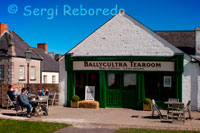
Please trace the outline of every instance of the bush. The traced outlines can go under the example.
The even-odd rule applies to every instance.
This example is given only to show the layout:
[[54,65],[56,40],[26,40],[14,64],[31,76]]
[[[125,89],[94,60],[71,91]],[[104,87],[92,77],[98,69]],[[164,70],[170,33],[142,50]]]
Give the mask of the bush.
[[76,95],[72,97],[72,102],[76,102],[80,101],[80,97],[77,95]]
[[145,98],[144,104],[152,104],[152,100],[149,98]]

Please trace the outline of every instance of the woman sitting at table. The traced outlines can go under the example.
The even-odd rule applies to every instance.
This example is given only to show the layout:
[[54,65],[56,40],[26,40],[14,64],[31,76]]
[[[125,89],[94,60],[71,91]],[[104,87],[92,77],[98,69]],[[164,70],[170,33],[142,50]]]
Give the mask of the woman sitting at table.
[[13,89],[13,85],[9,85],[9,87],[7,88],[9,88],[7,92],[7,93],[9,97],[12,101],[16,101],[16,99],[18,94],[17,94],[15,89]]
[[40,88],[38,88],[38,96],[44,96],[45,94],[45,92]]
[[46,88],[44,88],[44,95],[47,96],[49,95],[49,90]]

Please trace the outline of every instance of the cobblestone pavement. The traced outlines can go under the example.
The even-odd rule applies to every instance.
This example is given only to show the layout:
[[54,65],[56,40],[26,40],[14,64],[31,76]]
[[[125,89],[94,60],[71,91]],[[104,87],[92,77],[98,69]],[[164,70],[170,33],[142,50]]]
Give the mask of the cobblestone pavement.
[[[29,119],[21,116],[15,116],[15,111],[13,110],[0,110],[0,118],[16,119],[23,120],[38,121],[55,122],[68,123],[73,125],[74,126],[68,129],[67,128],[68,132],[73,129],[78,132],[77,133],[81,130],[85,130],[89,132],[95,130],[95,131],[99,131],[100,133],[104,131],[104,129],[110,131],[108,132],[112,132],[114,129],[125,128],[148,128],[159,129],[182,130],[191,130],[200,131],[200,113],[195,111],[192,112],[192,116],[193,118],[192,120],[188,120],[184,123],[181,121],[177,121],[177,120],[172,123],[169,121],[162,120],[157,118],[152,119],[151,116],[151,111],[139,111],[130,109],[116,108],[110,108],[102,109],[104,108],[97,109],[93,109],[73,108],[69,108],[58,106],[54,106],[49,108],[49,116],[33,117]],[[166,114],[166,110],[161,110],[162,114]],[[187,118],[188,114],[186,114]]]

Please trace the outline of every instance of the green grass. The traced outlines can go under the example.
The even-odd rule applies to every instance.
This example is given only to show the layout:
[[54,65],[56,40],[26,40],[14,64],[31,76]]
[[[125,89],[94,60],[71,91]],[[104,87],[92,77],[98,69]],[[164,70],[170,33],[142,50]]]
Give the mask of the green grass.
[[181,131],[167,130],[161,130],[147,129],[121,129],[117,131],[114,132],[117,133],[197,133],[197,131]]
[[41,122],[37,122],[25,121],[14,120],[0,119],[0,133],[51,133],[63,128],[70,126],[71,125],[59,123]]

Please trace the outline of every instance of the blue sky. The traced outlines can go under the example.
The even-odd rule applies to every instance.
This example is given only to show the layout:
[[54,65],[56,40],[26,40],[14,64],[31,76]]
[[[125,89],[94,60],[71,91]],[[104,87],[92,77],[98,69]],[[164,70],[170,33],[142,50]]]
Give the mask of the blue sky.
[[[117,5],[117,10],[124,9],[126,13],[127,13],[145,25],[153,30],[194,30],[195,26],[200,26],[200,7],[199,9],[200,1],[198,0],[1,0],[0,9],[0,22],[4,23],[9,25],[9,30],[15,30],[30,46],[36,47],[38,43],[48,43],[48,52],[54,52],[57,54],[64,54],[93,32],[95,30],[111,18]],[[80,10],[87,10],[87,14],[83,16],[84,12],[81,16]],[[13,4],[17,5],[17,12],[15,7],[9,6]],[[103,10],[108,11],[103,15]],[[97,12],[98,9],[98,14],[94,14],[93,11]],[[108,12],[112,9],[113,13]],[[13,13],[13,9],[17,13]],[[8,6],[10,11],[8,13]],[[9,13],[12,12],[13,14]]]

